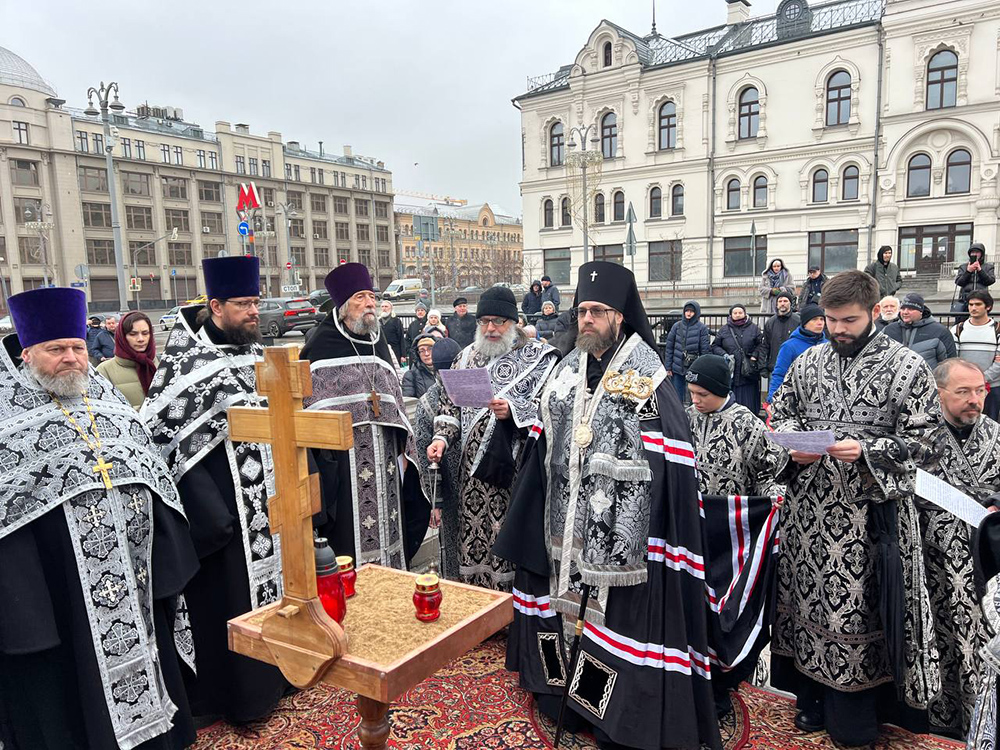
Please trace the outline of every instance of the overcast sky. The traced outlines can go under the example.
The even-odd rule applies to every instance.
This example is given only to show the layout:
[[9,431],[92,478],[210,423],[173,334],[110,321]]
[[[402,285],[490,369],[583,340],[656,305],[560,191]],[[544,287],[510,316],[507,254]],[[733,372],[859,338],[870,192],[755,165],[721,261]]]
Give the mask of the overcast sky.
[[[273,130],[314,150],[321,139],[326,150],[339,153],[345,143],[357,153],[382,159],[393,173],[395,188],[495,203],[520,216],[520,122],[510,99],[526,90],[526,77],[551,72],[572,61],[594,27],[604,17],[638,34],[650,32],[651,0],[384,0],[336,0],[291,2],[180,0],[156,4],[131,0],[34,0],[0,0],[0,44],[27,59],[70,105],[85,107],[85,90],[102,79],[120,82],[123,101],[130,110],[142,102],[183,108],[185,118],[212,130],[216,120],[248,123],[256,135]],[[725,0],[657,0],[657,29],[663,35],[675,35],[725,23]],[[753,16],[774,12],[779,0],[753,0]]]

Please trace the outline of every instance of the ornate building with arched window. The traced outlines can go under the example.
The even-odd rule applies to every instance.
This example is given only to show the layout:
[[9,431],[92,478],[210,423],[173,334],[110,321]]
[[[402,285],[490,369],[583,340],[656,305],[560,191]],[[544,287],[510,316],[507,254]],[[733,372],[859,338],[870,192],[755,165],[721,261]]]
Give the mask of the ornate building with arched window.
[[751,288],[770,257],[782,257],[800,281],[813,264],[828,273],[868,265],[880,245],[892,245],[904,274],[948,287],[948,276],[974,239],[998,253],[998,175],[1000,164],[1000,6],[988,0],[958,0],[942,5],[919,0],[781,0],[774,15],[752,17],[749,0],[715,0],[727,23],[703,31],[674,36],[662,26],[643,36],[604,20],[593,30],[574,60],[551,74],[529,80],[529,89],[517,98],[525,140],[522,188],[526,262],[564,274],[557,283],[572,284],[572,269],[584,261],[582,221],[575,217],[571,231],[559,225],[559,203],[578,181],[576,161],[551,160],[553,123],[570,140],[595,151],[601,167],[591,171],[588,257],[623,259],[629,205],[636,215],[637,254],[633,262],[639,283],[648,287],[729,292]]

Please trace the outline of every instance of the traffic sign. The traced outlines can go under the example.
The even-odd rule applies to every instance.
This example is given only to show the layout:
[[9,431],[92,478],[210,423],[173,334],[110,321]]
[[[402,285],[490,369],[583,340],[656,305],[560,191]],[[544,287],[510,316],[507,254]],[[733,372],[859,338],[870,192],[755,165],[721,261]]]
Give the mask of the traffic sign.
[[177,274],[177,273],[176,269],[171,269],[171,276],[176,276]]
[[282,293],[298,293],[300,290],[300,286],[296,284],[297,285],[285,285],[281,286]]
[[285,266],[287,270],[291,270],[292,268],[292,263],[293,262],[290,261],[286,262]]
[[238,226],[238,233],[243,236],[247,236],[249,233],[249,224],[245,221],[241,221]]
[[85,264],[79,264],[74,267],[74,272],[77,278],[81,280],[84,280],[88,278],[90,274],[89,270],[89,266]]
[[80,281],[76,282],[71,282],[71,287],[76,288],[84,288],[87,286],[87,282],[83,281]]
[[140,277],[132,277],[129,281],[129,291],[134,292],[140,292],[141,290],[142,281]]

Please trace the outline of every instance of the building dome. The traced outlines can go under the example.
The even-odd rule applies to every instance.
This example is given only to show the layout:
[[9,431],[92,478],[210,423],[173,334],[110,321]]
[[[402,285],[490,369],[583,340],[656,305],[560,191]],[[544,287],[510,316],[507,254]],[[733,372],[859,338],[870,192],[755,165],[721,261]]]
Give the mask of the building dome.
[[6,85],[31,90],[42,93],[50,97],[56,97],[56,92],[38,73],[34,68],[18,55],[5,48],[0,47],[0,85]]

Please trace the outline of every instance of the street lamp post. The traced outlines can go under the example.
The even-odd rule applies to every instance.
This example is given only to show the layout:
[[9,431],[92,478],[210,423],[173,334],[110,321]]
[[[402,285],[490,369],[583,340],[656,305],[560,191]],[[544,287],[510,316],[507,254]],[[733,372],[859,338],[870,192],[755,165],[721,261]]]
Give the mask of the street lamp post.
[[6,258],[0,255],[0,289],[2,291],[4,303],[4,310],[9,312],[8,301],[9,297],[8,293],[8,289],[5,277],[5,271],[2,267],[6,262]]
[[[113,148],[117,141],[117,128],[112,131],[109,114],[109,109],[117,113],[124,111],[125,107],[119,100],[119,87],[115,81],[106,85],[102,80],[98,88],[88,88],[88,108],[84,111],[85,115],[92,117],[100,115],[103,123],[107,174],[111,205],[112,227],[119,295],[120,310],[126,310],[128,305],[127,296],[125,263],[121,230],[118,211],[117,181],[114,176],[113,157]],[[93,105],[94,96],[98,98],[99,112]],[[115,95],[113,101],[109,104],[108,99],[111,94]]]
[[579,152],[575,151],[577,144],[573,136],[578,136],[581,142],[585,144],[590,130],[594,129],[594,134],[589,141],[596,146],[599,142],[595,123],[591,123],[584,128],[577,126],[570,128],[570,139],[567,145],[570,152],[566,157],[566,164],[571,167],[579,167],[582,171],[582,187],[581,191],[582,209],[583,253],[583,263],[587,263],[589,259],[589,229],[588,208],[589,200],[587,174],[588,167],[602,162],[603,156],[599,150],[590,150],[585,148]]
[[292,252],[290,229],[290,219],[297,217],[296,209],[287,203],[277,203],[277,209],[285,216],[286,241],[288,249],[289,277],[289,285],[295,285],[295,265]]
[[[155,243],[168,238],[171,241],[176,241],[178,233],[178,227],[173,227],[170,232],[147,243],[136,248],[132,254],[133,276],[138,282],[138,265],[137,260],[139,252],[148,247],[155,245]],[[138,287],[135,291],[136,310],[141,310],[141,301]]]
[[[24,223],[27,229],[37,231],[39,238],[39,250],[43,271],[43,283],[45,287],[49,287],[49,270],[47,252],[46,234],[54,227],[54,222],[42,218],[51,214],[49,208],[39,203],[34,211],[31,205],[25,208],[25,218],[30,219]],[[32,219],[33,214],[37,214],[36,218]]]

